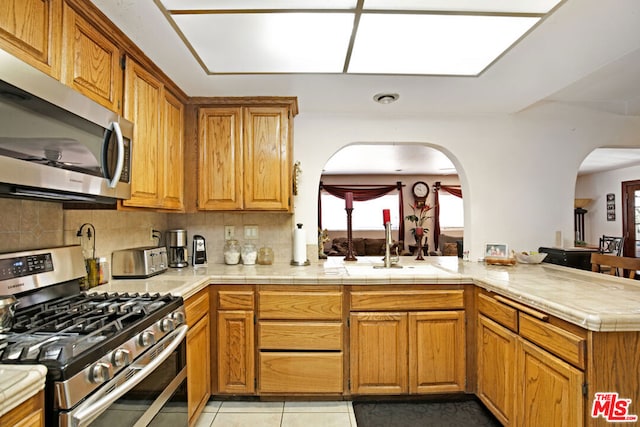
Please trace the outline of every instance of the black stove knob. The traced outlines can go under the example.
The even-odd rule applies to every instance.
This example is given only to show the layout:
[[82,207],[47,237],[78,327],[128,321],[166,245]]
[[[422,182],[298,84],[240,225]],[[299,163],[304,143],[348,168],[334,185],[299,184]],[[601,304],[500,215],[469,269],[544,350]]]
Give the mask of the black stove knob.
[[175,328],[175,322],[173,319],[169,318],[165,318],[160,321],[160,329],[165,333],[173,331]]
[[121,367],[126,366],[131,363],[131,353],[128,349],[120,348],[113,352],[112,357],[112,362],[115,367]]
[[89,374],[89,378],[92,383],[98,384],[103,383],[111,379],[111,364],[104,362],[99,362],[91,367]]
[[140,334],[139,339],[139,344],[144,347],[155,344],[155,336],[153,332],[151,331],[145,331]]

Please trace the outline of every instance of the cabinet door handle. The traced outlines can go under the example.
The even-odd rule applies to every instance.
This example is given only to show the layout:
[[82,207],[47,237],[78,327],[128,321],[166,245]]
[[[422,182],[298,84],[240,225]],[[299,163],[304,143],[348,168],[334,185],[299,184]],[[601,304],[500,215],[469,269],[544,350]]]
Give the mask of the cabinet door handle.
[[497,300],[518,310],[528,314],[542,321],[548,321],[549,315],[540,312],[523,305],[510,300],[499,295],[495,295],[494,298]]

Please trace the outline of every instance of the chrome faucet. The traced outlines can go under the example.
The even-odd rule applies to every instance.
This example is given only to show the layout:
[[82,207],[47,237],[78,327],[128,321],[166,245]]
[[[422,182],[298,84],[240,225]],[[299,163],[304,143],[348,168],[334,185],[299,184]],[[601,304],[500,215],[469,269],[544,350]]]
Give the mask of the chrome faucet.
[[400,268],[402,267],[397,264],[399,260],[398,247],[395,247],[396,252],[395,256],[391,257],[392,248],[394,245],[392,239],[391,226],[391,222],[385,222],[385,249],[384,264],[384,268],[393,268],[391,267]]

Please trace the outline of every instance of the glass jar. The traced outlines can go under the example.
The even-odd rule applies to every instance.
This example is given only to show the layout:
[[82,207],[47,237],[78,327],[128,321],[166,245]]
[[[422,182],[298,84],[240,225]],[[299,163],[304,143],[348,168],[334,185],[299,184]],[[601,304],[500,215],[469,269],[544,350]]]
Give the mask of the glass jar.
[[261,247],[258,252],[258,254],[257,263],[261,265],[270,265],[273,263],[274,259],[274,254],[272,248],[268,247]]
[[256,262],[257,254],[257,250],[255,245],[251,243],[245,243],[242,248],[242,260],[243,264],[248,265],[254,265]]
[[240,247],[237,240],[231,239],[226,241],[223,252],[224,254],[224,258],[225,264],[234,265],[239,263],[240,259]]

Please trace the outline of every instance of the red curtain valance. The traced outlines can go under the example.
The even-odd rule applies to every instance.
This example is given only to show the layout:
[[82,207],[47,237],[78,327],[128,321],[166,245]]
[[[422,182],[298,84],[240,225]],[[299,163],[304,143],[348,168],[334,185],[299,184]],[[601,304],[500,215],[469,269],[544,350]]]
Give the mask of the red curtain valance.
[[321,191],[323,190],[332,195],[339,198],[344,199],[347,192],[352,192],[354,201],[365,201],[375,199],[385,195],[395,190],[399,190],[399,214],[400,222],[398,225],[398,240],[404,240],[404,234],[405,230],[404,223],[404,207],[402,188],[402,182],[398,181],[395,185],[361,185],[357,184],[341,185],[326,185],[320,182],[318,197],[318,227],[322,230],[322,216]]

